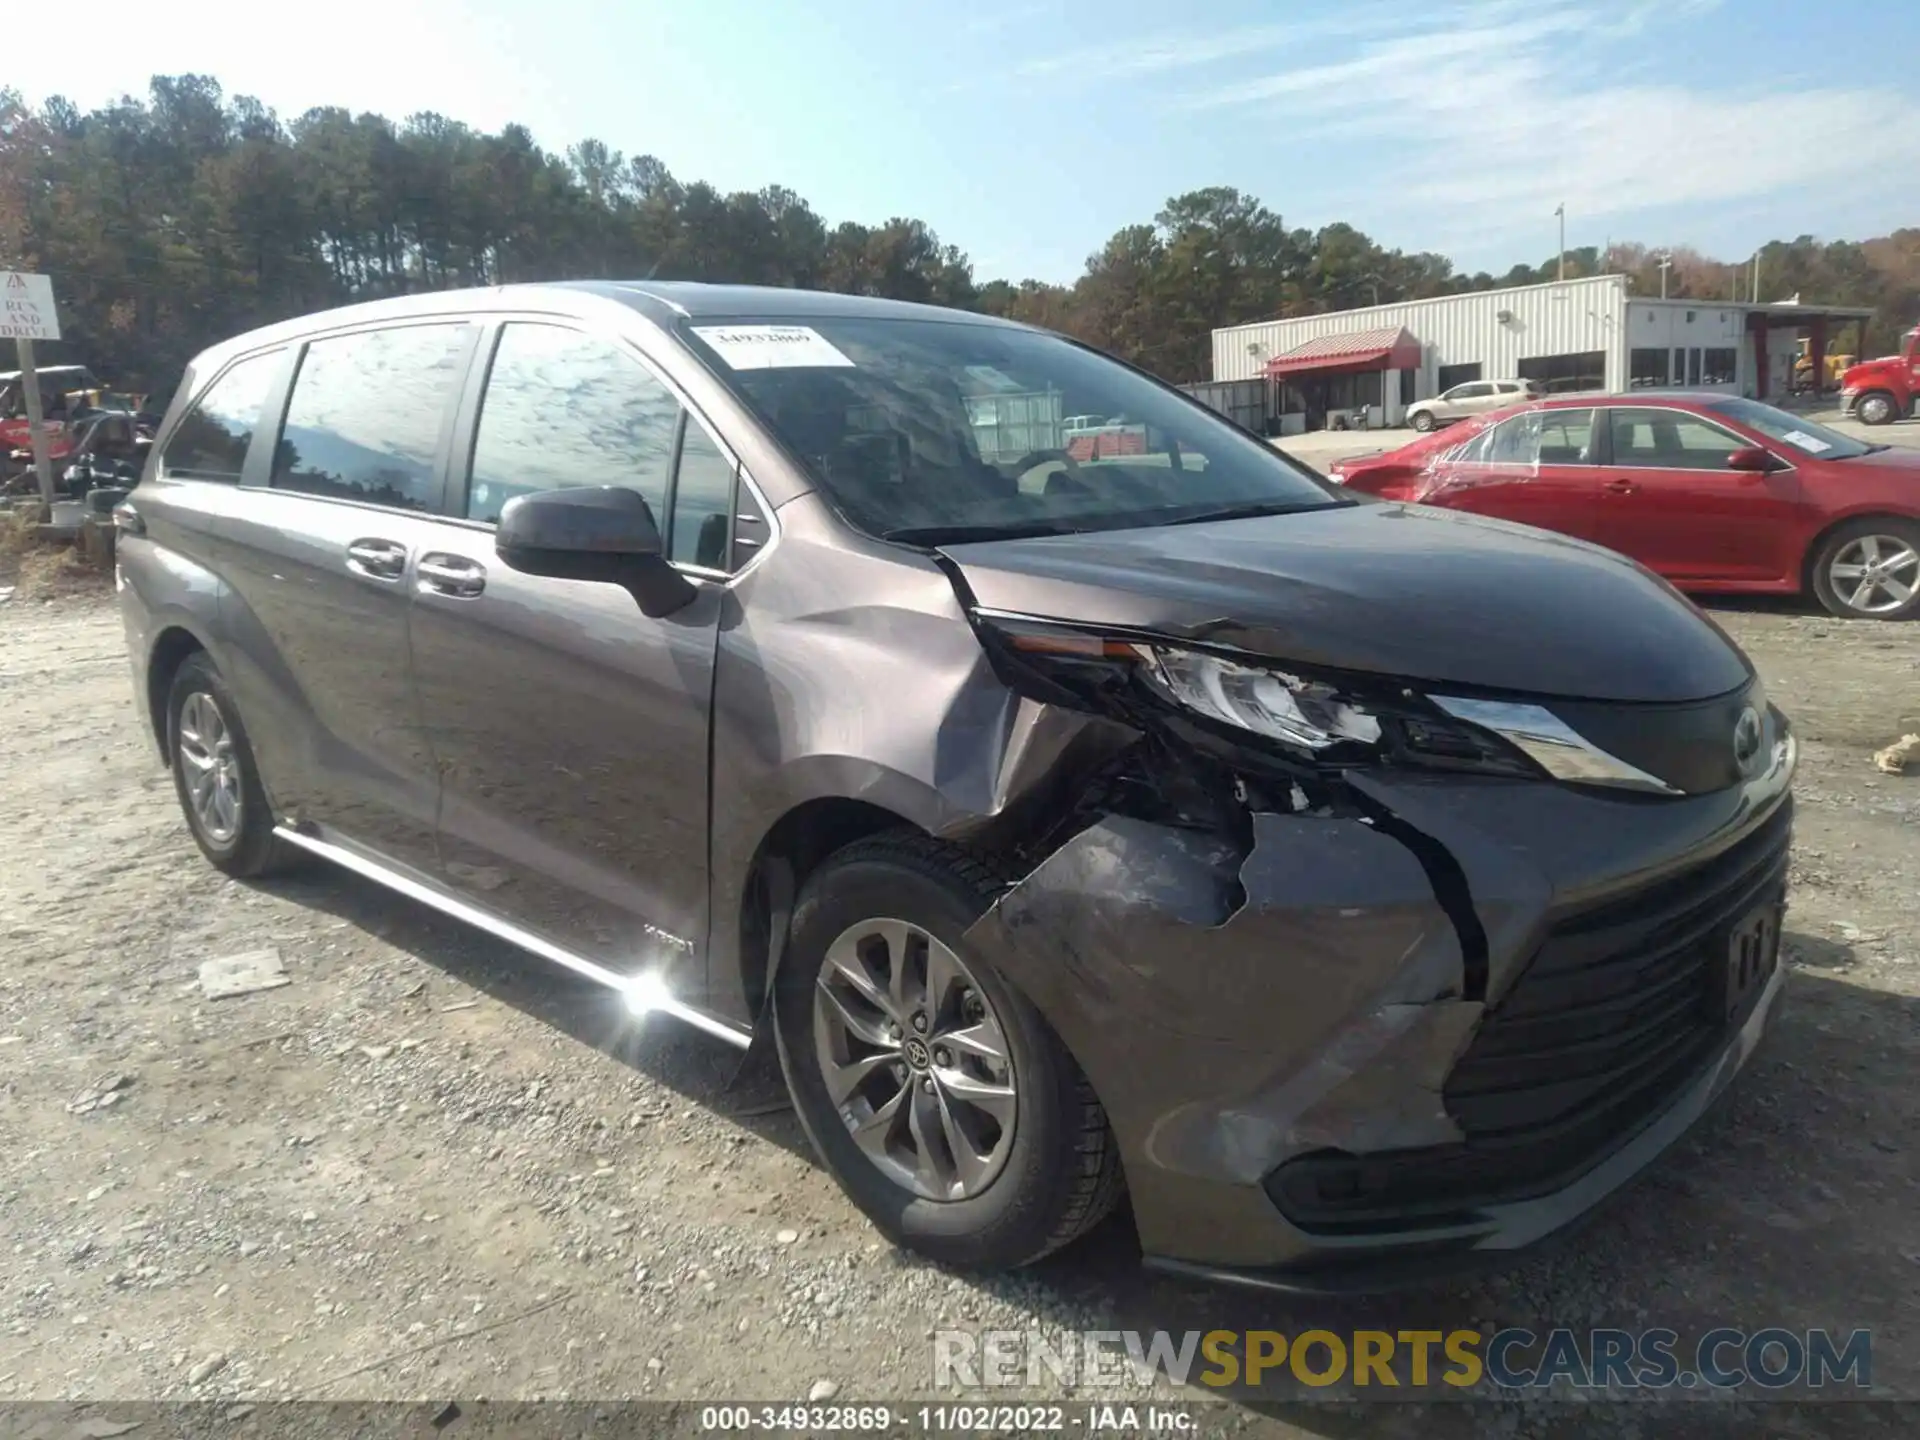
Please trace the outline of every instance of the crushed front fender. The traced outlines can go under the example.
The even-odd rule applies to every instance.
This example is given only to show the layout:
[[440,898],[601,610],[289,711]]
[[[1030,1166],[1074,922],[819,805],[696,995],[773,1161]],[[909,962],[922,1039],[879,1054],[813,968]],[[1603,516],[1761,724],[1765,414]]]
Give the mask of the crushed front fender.
[[1221,1265],[1273,1262],[1279,1219],[1258,1182],[1287,1156],[1332,1144],[1365,1149],[1436,1143],[1458,1137],[1439,1100],[1439,1084],[1472,1029],[1480,1006],[1460,999],[1463,971],[1458,933],[1414,853],[1364,819],[1256,813],[1251,849],[1243,853],[1227,838],[1111,815],[1057,849],[971,928],[966,941],[1036,1001],[1101,1095],[1121,1147],[1141,1241],[1146,1250]]

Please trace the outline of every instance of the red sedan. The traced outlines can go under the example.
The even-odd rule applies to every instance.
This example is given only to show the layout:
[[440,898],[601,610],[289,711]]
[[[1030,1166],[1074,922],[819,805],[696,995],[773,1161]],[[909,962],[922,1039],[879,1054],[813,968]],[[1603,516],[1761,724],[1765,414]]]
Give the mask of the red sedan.
[[1640,392],[1629,395],[1567,396],[1499,410],[1384,453],[1339,460],[1330,467],[1334,479],[1357,491],[1514,520],[1598,543],[1639,561],[1683,590],[1706,593],[1812,593],[1835,615],[1891,620],[1920,615],[1920,450],[1866,443],[1747,398],[1693,393]]

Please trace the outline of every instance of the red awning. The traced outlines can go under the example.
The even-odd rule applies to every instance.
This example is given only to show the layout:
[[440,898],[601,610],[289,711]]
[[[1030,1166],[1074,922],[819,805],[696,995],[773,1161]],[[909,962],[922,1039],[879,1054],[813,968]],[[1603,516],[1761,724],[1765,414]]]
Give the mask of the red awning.
[[1346,373],[1418,367],[1421,355],[1419,344],[1403,326],[1329,335],[1310,340],[1268,361],[1264,374],[1274,377],[1310,372]]

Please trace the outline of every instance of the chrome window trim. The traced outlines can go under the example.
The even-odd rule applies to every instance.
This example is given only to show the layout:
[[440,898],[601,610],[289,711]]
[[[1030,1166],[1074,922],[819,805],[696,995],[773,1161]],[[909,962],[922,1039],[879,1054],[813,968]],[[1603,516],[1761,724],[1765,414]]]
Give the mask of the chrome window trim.
[[1674,796],[1685,792],[1599,748],[1544,707],[1525,703],[1430,695],[1432,703],[1454,717],[1488,730],[1516,747],[1557,779]]

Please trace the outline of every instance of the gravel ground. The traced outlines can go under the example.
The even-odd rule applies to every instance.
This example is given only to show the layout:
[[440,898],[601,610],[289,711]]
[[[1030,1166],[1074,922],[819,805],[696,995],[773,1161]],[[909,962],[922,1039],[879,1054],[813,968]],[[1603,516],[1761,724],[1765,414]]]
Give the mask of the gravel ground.
[[[1739,1083],[1697,1130],[1567,1246],[1477,1282],[1383,1299],[1308,1302],[1195,1287],[1142,1275],[1124,1222],[1015,1279],[961,1279],[884,1246],[817,1166],[764,1069],[735,1081],[735,1053],[665,1021],[636,1034],[597,992],[431,912],[328,868],[260,886],[227,881],[198,859],[134,713],[117,619],[105,596],[0,603],[0,710],[8,716],[0,837],[0,1400],[642,1398],[871,1399],[933,1396],[930,1332],[938,1325],[1014,1329],[1386,1328],[1531,1325],[1871,1327],[1878,1387],[1920,1397],[1912,1297],[1920,1271],[1920,778],[1877,775],[1869,752],[1920,726],[1920,628],[1835,622],[1780,604],[1719,609],[1804,740],[1785,1013]],[[1381,1405],[1288,1419],[1299,1434],[1560,1433],[1516,1421]],[[270,991],[210,1002],[195,983],[202,959],[274,947],[292,982]]]

